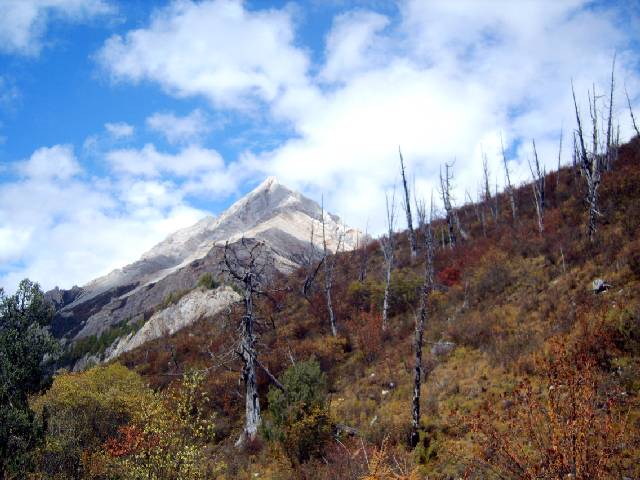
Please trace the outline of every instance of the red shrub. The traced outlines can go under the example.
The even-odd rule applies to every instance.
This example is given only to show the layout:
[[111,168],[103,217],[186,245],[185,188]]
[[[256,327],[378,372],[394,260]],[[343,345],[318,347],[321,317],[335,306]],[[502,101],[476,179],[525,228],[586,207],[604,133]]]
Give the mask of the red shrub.
[[438,282],[442,284],[450,287],[459,284],[461,280],[461,271],[455,267],[449,266],[439,271],[437,275]]

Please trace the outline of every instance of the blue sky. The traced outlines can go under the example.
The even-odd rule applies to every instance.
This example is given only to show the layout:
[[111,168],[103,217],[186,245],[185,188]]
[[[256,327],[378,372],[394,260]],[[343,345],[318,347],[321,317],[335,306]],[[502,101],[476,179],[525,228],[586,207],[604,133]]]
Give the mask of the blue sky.
[[498,148],[501,134],[508,145],[513,178],[526,181],[530,139],[535,137],[542,159],[553,169],[560,128],[567,138],[573,128],[570,89],[571,78],[581,99],[592,85],[605,93],[613,55],[617,51],[615,109],[623,140],[631,136],[624,87],[640,112],[639,7],[637,2],[453,0],[335,1],[310,0],[305,2],[217,0],[136,1],[100,0],[0,0],[0,286],[10,289],[25,275],[48,287],[78,285],[132,261],[171,232],[224,209],[270,174],[317,200],[323,192],[329,208],[357,227],[368,223],[375,233],[383,226],[384,191],[397,181],[397,145],[401,145],[418,193],[428,196],[442,162],[456,158],[457,201],[463,203],[465,190],[476,196],[482,151],[488,154],[491,173],[503,184]]

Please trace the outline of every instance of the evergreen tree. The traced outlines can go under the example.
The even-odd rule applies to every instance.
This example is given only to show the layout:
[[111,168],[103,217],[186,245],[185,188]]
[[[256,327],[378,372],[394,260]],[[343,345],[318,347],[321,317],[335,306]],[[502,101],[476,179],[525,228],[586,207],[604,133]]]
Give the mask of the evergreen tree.
[[42,430],[36,421],[28,403],[28,397],[45,389],[50,382],[49,367],[54,360],[58,350],[58,344],[49,331],[49,325],[53,316],[53,309],[47,302],[38,284],[25,279],[21,281],[15,294],[7,296],[0,288],[0,479],[10,476],[12,472],[23,471],[28,464],[30,452],[42,435]]

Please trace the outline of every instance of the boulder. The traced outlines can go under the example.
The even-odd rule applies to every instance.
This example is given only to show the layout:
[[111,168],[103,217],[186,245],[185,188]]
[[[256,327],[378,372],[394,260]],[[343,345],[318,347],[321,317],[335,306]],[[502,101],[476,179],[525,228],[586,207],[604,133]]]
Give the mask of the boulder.
[[592,283],[592,291],[596,294],[602,293],[612,287],[613,286],[609,284],[604,280],[600,278],[596,278]]
[[453,342],[441,340],[432,345],[431,354],[436,357],[445,355],[449,353],[456,348],[456,344]]

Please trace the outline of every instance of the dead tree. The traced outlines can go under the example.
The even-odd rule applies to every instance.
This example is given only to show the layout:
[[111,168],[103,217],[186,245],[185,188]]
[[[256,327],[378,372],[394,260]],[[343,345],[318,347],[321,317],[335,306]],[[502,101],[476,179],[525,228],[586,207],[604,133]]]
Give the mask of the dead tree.
[[482,228],[483,236],[485,237],[487,236],[486,221],[486,214],[483,191],[483,187],[479,186],[477,188],[477,200],[476,204],[478,205],[479,216],[479,220]]
[[545,171],[540,169],[540,165],[536,147],[535,140],[532,140],[533,149],[535,166],[535,171],[529,161],[529,165],[533,179],[532,186],[538,222],[538,228],[540,233],[543,234],[544,230],[544,219],[545,197]]
[[440,183],[442,200],[444,208],[445,208],[450,248],[454,248],[457,242],[456,229],[462,238],[466,240],[468,236],[461,226],[459,218],[453,206],[453,200],[451,192],[452,187],[451,182],[453,178],[453,173],[449,170],[452,169],[452,164],[445,163],[445,176],[442,175],[442,168],[440,171]]
[[422,350],[424,342],[424,331],[428,316],[428,304],[430,293],[432,292],[434,283],[434,269],[433,265],[434,251],[434,244],[433,233],[431,225],[433,217],[433,202],[432,202],[429,220],[425,225],[424,229],[425,249],[425,271],[421,294],[421,299],[419,315],[416,318],[414,337],[414,382],[412,406],[412,424],[410,440],[410,444],[413,449],[420,440],[420,424],[421,412],[420,408],[421,396],[421,388],[423,372],[422,365]]
[[244,312],[240,326],[240,341],[236,352],[243,363],[242,374],[242,379],[245,386],[245,423],[243,432],[236,444],[238,446],[255,439],[261,422],[260,404],[257,387],[256,374],[258,363],[257,356],[255,327],[257,319],[254,303],[257,296],[264,295],[263,287],[269,264],[264,253],[264,243],[260,242],[250,245],[243,237],[240,244],[242,248],[231,248],[227,242],[224,248],[224,269],[239,285],[242,290]]
[[[426,203],[424,199],[419,199],[414,195],[414,199],[416,211],[416,215],[418,219],[418,231],[423,231],[425,226],[426,220]],[[415,187],[414,190],[415,193]]]
[[594,105],[591,105],[591,97],[589,101],[590,103],[591,118],[594,123],[593,132],[593,140],[594,151],[588,153],[585,143],[581,119],[572,83],[572,91],[577,123],[577,138],[579,145],[578,155],[580,170],[587,183],[587,196],[586,200],[588,209],[587,237],[592,241],[597,227],[597,218],[600,214],[598,207],[598,189],[601,178],[601,161],[597,149],[597,118],[594,112],[596,99],[595,93],[593,99]]
[[322,262],[324,266],[324,289],[328,315],[332,334],[335,338],[337,335],[337,323],[332,301],[332,294],[333,278],[338,250],[339,252],[342,240],[342,235],[338,234],[338,241],[335,252],[332,256],[327,244],[324,207],[322,199],[321,218],[322,229],[323,249],[323,255]]
[[368,267],[369,253],[368,244],[369,246],[368,223],[361,241],[359,235],[357,238],[356,255],[357,253],[359,271],[358,274],[358,281],[363,284],[366,279]]
[[413,228],[410,195],[409,189],[406,178],[403,157],[399,146],[399,152],[401,171],[401,175],[404,193],[404,197],[403,206],[406,216],[409,240],[410,246],[411,256],[412,260],[417,255],[417,241],[415,232]]
[[510,174],[507,161],[506,154],[504,147],[502,136],[501,137],[501,150],[505,174],[506,189],[509,199],[512,215],[512,217],[514,224],[517,220],[517,206],[515,196],[515,191],[510,179]]
[[390,204],[388,194],[385,195],[386,205],[387,234],[380,239],[380,244],[384,259],[385,271],[385,287],[383,300],[382,319],[382,330],[386,332],[388,325],[389,302],[392,268],[393,270],[395,244],[394,237],[395,215],[396,208],[395,203],[395,188],[394,188]]
[[489,175],[488,161],[486,153],[482,152],[483,172],[484,187],[483,196],[483,201],[490,211],[492,215],[494,222],[497,220],[497,210],[492,203],[492,198],[490,188],[489,179],[490,173]]
[[481,223],[481,216],[480,212],[479,203],[474,201],[468,191],[469,190],[465,190],[465,197],[468,204],[472,206],[473,209],[476,216],[476,220],[480,223]]
[[612,168],[614,152],[617,148],[613,149],[613,127],[612,123],[614,98],[615,63],[616,59],[616,55],[614,54],[612,65],[610,88],[609,108],[607,125],[606,148],[606,162],[605,169],[609,172]]
[[628,105],[630,116],[632,121],[632,125],[636,133],[636,135],[640,137],[640,130],[636,122],[631,103],[626,86],[625,89],[625,93]]
[[558,156],[557,160],[556,183],[556,197],[558,194],[558,192],[560,181],[561,160],[563,143],[563,128],[561,128],[560,132],[559,143]]
[[301,294],[304,299],[310,302],[309,294],[319,271],[324,262],[324,258],[317,259],[320,255],[315,243],[315,220],[312,220],[311,224],[309,245],[301,251],[295,260],[300,264],[305,276],[301,288]]

